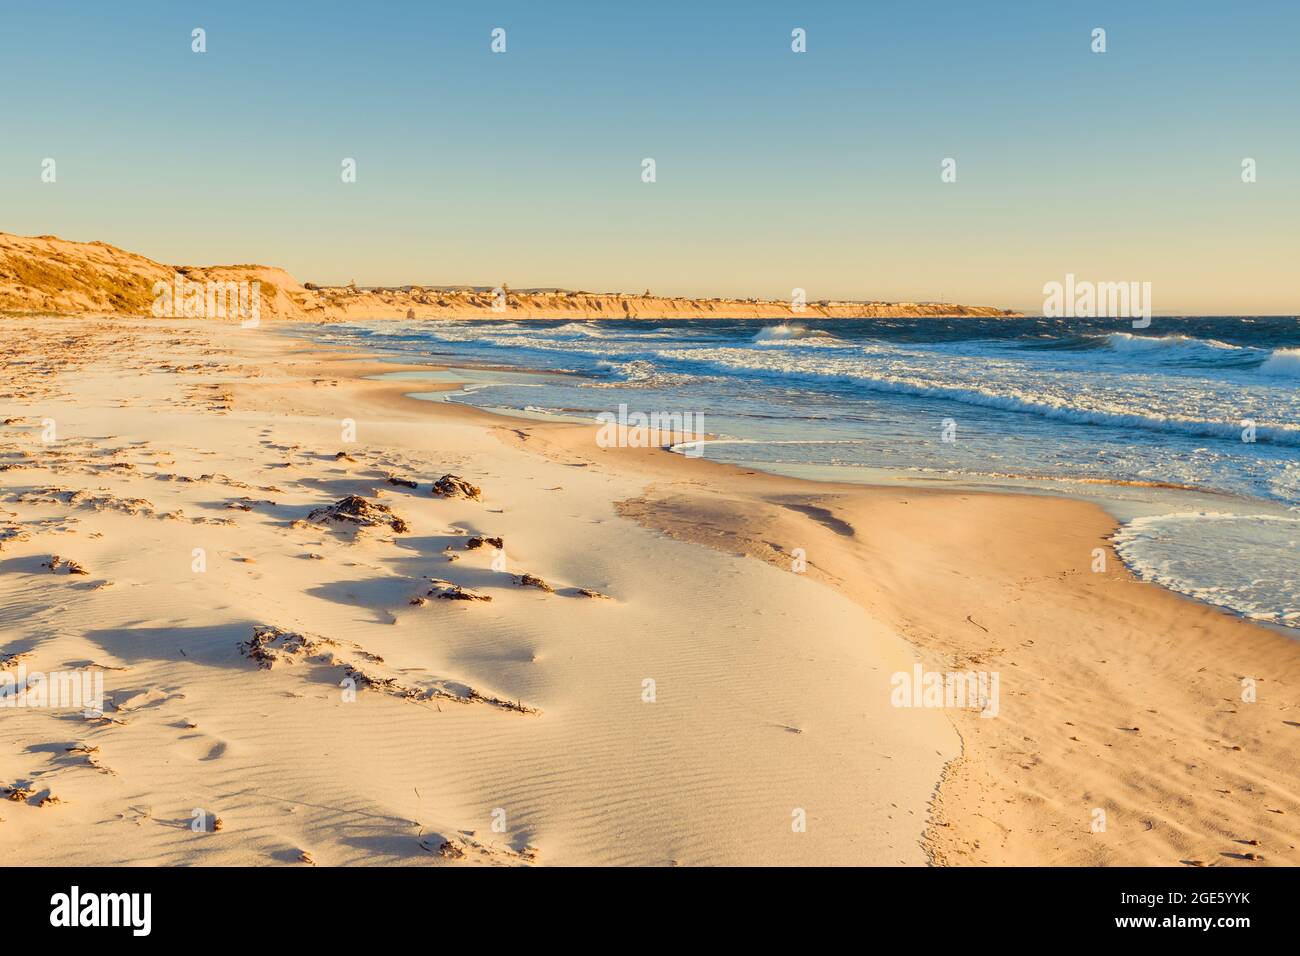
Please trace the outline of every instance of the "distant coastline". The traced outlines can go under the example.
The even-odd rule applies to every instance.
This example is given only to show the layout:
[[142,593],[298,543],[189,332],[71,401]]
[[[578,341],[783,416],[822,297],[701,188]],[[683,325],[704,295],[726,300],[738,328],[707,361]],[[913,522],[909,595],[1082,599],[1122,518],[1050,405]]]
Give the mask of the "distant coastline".
[[274,321],[339,321],[353,319],[655,319],[739,319],[810,320],[874,318],[1018,316],[1014,310],[950,303],[818,300],[797,304],[789,300],[720,297],[696,298],[614,292],[417,285],[394,287],[323,286],[300,281],[281,268],[258,265],[202,266],[170,266],[101,242],[81,243],[50,236],[22,237],[0,232],[0,310],[25,313],[149,315],[156,299],[154,288],[159,282],[171,286],[180,275],[186,282],[202,284],[258,283],[261,316]]

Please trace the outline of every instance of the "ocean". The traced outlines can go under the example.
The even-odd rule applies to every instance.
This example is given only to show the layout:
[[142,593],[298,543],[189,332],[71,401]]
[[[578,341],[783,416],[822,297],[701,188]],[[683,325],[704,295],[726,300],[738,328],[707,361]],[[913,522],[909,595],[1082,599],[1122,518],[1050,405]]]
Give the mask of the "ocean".
[[1259,621],[1300,629],[1300,319],[1293,317],[1156,317],[1139,332],[1128,319],[962,318],[815,321],[376,321],[302,328],[300,334],[415,360],[474,369],[462,391],[427,397],[525,414],[591,419],[625,405],[632,412],[697,415],[709,437],[702,445],[677,450],[784,474],[847,481],[954,484],[1069,495],[1099,502],[1124,522],[1115,540],[1117,551],[1137,575]]

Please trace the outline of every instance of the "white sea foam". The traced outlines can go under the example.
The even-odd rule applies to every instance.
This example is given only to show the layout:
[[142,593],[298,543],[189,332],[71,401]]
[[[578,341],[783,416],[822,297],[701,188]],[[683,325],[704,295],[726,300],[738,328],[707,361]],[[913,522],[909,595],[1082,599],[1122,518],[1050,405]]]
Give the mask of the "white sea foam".
[[592,324],[583,322],[571,322],[547,331],[547,334],[563,337],[579,336],[589,338],[605,338],[604,333]]
[[1300,628],[1300,518],[1276,515],[1187,512],[1135,518],[1122,527],[1112,539],[1118,554],[1138,576],[1203,601],[1236,611],[1249,619]]
[[630,385],[658,388],[677,386],[687,386],[716,379],[684,373],[665,371],[649,360],[638,359],[626,362],[600,361],[601,365],[609,368],[621,377],[611,382],[592,382],[588,387],[603,388],[620,388]]
[[[886,345],[863,346],[860,357],[734,348],[664,350],[657,355],[665,359],[707,363],[716,367],[768,377],[800,376],[850,382],[868,390],[943,399],[995,409],[1032,414],[1073,423],[1105,425],[1210,438],[1241,439],[1243,406],[1239,392],[1216,382],[1189,380],[1175,393],[1162,381],[1146,381],[1135,375],[1092,376],[1088,381],[1058,371],[1029,369],[1021,362],[984,357],[976,363],[967,358],[909,353]],[[1284,409],[1275,399],[1262,409],[1265,414],[1292,413],[1291,422],[1261,415],[1254,420],[1256,440],[1300,447],[1300,425],[1294,423],[1300,402],[1293,394]]]
[[1284,378],[1300,378],[1300,349],[1292,348],[1290,349],[1275,349],[1260,367],[1260,374]]

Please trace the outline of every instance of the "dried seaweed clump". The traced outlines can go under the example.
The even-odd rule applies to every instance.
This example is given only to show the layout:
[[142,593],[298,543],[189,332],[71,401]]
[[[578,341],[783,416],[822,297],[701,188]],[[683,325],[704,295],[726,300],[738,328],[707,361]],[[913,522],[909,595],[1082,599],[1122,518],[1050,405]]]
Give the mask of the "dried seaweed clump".
[[472,590],[442,579],[431,578],[432,589],[427,592],[428,596],[446,600],[480,601],[487,602],[492,600],[491,596]]
[[480,500],[482,492],[481,488],[458,476],[448,474],[443,476],[433,483],[431,492],[434,496],[443,497],[462,497],[474,500]]
[[308,519],[314,521],[325,521],[346,522],[362,527],[371,527],[386,526],[398,533],[404,533],[409,530],[406,522],[394,514],[386,505],[370,502],[358,495],[350,495],[331,505],[318,508],[309,513]]
[[89,573],[77,562],[72,560],[65,560],[56,555],[52,555],[48,561],[44,562],[40,565],[54,573],[62,571],[72,575],[85,575]]
[[242,653],[255,661],[265,670],[283,662],[289,664],[302,660],[340,668],[343,678],[351,681],[354,690],[370,690],[414,703],[437,705],[442,702],[466,704],[483,704],[523,715],[536,715],[540,711],[517,700],[509,700],[481,693],[471,688],[448,688],[443,681],[435,681],[428,687],[411,686],[383,673],[386,668],[384,659],[353,643],[306,635],[269,625],[254,626],[252,637],[239,645]]
[[293,663],[298,660],[315,656],[325,653],[325,648],[337,646],[336,642],[326,638],[312,637],[270,625],[258,625],[253,628],[253,634],[248,640],[240,643],[240,650],[243,655],[257,662],[260,668],[270,669],[277,663]]
[[0,528],[0,551],[4,551],[5,541],[13,541],[20,542],[29,540],[30,534],[17,525],[7,525]]

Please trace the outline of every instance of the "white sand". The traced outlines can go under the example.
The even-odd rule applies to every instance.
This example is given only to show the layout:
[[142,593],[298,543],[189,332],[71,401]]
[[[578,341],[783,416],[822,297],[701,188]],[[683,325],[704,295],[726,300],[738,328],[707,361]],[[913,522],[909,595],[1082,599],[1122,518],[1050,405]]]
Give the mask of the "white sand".
[[[417,863],[677,864],[923,863],[927,805],[959,739],[943,711],[892,709],[888,678],[916,658],[905,643],[857,604],[805,575],[663,536],[616,515],[613,502],[642,494],[650,478],[596,464],[556,460],[498,440],[485,417],[400,398],[397,386],[355,380],[367,366],[326,357],[267,332],[206,325],[9,319],[0,324],[5,373],[0,450],[0,478],[0,527],[15,529],[0,551],[0,658],[24,652],[29,671],[105,665],[110,724],[58,710],[0,710],[0,786],[32,789],[30,799],[0,803],[0,853],[22,864],[303,864]],[[411,691],[517,700],[539,714],[441,697],[415,702],[371,688],[343,701],[341,666],[304,660],[261,670],[237,649],[261,623],[340,641],[331,653]],[[293,527],[293,521],[350,493],[387,505],[410,525],[407,533]],[[535,573],[558,589],[549,595],[491,569],[491,549],[462,550],[467,533],[504,536],[509,571]],[[494,601],[407,603],[430,589],[429,576],[479,589]],[[450,471],[484,487],[483,501],[432,498],[429,482]],[[39,565],[54,553],[82,564],[87,576],[54,574]],[[40,501],[49,488],[91,492],[92,502]],[[196,808],[221,818],[220,832],[192,832]],[[420,482],[416,491],[384,483],[388,472]],[[342,443],[342,419],[356,420],[356,443]],[[57,442],[41,442],[42,419],[56,422]],[[564,593],[572,587],[595,588],[610,601]],[[806,810],[807,832],[792,832],[792,812]],[[205,549],[206,572],[192,571],[194,548]],[[645,679],[655,680],[655,703],[642,701]],[[82,743],[99,748],[92,758],[66,749]],[[250,511],[226,508],[247,496]]]

